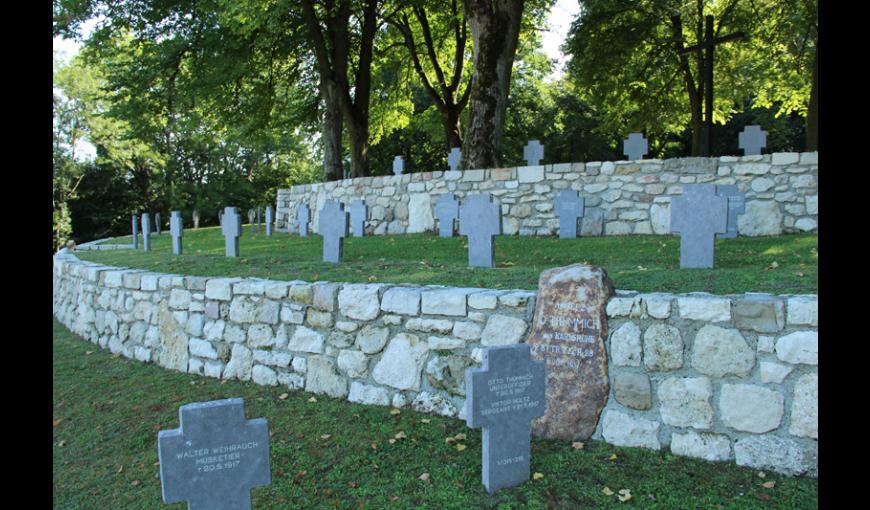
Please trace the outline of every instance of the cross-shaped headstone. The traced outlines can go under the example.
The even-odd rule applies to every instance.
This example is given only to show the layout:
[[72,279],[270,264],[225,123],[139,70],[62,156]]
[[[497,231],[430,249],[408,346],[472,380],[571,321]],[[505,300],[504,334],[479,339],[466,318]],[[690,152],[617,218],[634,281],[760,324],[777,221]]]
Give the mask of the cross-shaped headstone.
[[179,408],[180,428],[158,431],[158,453],[163,502],[167,504],[188,501],[188,510],[251,510],[250,492],[253,487],[269,485],[271,481],[268,426],[266,418],[245,419],[243,398],[233,398],[222,400],[187,404]]
[[393,163],[393,173],[397,176],[402,175],[404,168],[403,156],[395,156]]
[[458,170],[459,164],[461,160],[461,151],[459,147],[455,147],[450,150],[448,157],[448,164],[452,172]]
[[530,359],[530,345],[524,344],[489,347],[483,353],[482,367],[478,369],[467,369],[465,374],[467,391],[466,410],[467,427],[483,428],[482,453],[482,481],[490,495],[499,489],[519,485],[530,478],[530,450],[531,420],[544,415],[546,408],[545,391],[546,383],[544,362]]
[[139,228],[138,225],[138,219],[137,215],[133,214],[132,217],[132,233],[133,249],[138,249],[138,238],[139,240],[138,233]]
[[157,235],[161,235],[161,227],[160,214],[158,211],[155,215],[155,230]]
[[681,235],[680,252],[680,268],[713,268],[714,262],[715,234],[727,232],[727,198],[723,196],[716,196],[714,184],[696,184],[694,185],[685,185],[681,196],[673,198],[671,202],[671,231]]
[[234,207],[226,207],[223,214],[222,221],[222,232],[225,238],[225,253],[227,257],[239,257],[239,238],[242,233],[241,220],[238,208]]
[[180,211],[172,211],[170,221],[170,230],[172,241],[172,245],[173,253],[177,255],[182,255],[183,221],[182,216]]
[[310,210],[307,204],[300,204],[297,213],[297,219],[299,230],[299,235],[302,237],[306,237],[308,232],[308,228],[310,219]]
[[266,234],[267,236],[271,236],[273,232],[273,224],[274,220],[273,215],[273,210],[271,206],[267,206],[265,210]]
[[766,140],[767,132],[762,130],[759,125],[747,125],[742,132],[738,134],[738,147],[744,150],[744,155],[760,155],[762,149],[766,147]]
[[544,146],[540,144],[539,140],[530,140],[523,150],[523,156],[526,161],[528,166],[534,166],[539,165],[544,156]]
[[459,217],[459,203],[454,197],[453,193],[445,193],[437,200],[435,208],[435,214],[439,221],[439,237],[453,237],[454,231],[454,221]]
[[560,238],[577,238],[577,219],[584,216],[585,198],[579,197],[577,191],[566,189],[559,193],[554,201],[555,214],[559,217],[560,227]]
[[468,195],[460,206],[460,235],[468,237],[468,243],[469,266],[476,267],[494,267],[494,236],[502,234],[502,222],[500,205],[492,202],[489,194]]
[[631,133],[625,141],[624,139],[624,147],[623,154],[627,156],[628,160],[640,160],[648,151],[648,140],[644,137],[642,133]]
[[367,207],[364,200],[356,200],[351,203],[350,210],[350,217],[352,228],[353,237],[364,237],[364,227],[367,216]]
[[142,232],[143,240],[143,250],[146,252],[150,251],[150,236],[151,230],[150,217],[149,213],[143,213],[141,217]]
[[200,218],[199,211],[195,209],[194,209],[192,213],[192,214],[194,229],[198,229],[199,227]]
[[252,235],[254,232],[255,234],[255,213],[254,209],[249,209],[248,212],[248,217]]
[[323,262],[341,263],[343,255],[343,240],[348,235],[349,225],[348,213],[344,209],[344,205],[333,200],[327,200],[320,212],[319,221],[319,232],[323,237]]
[[256,213],[257,229],[259,231],[261,227],[261,207],[258,206],[256,209]]
[[737,229],[737,215],[745,213],[745,194],[738,191],[738,185],[716,185],[716,194],[719,196],[725,196],[728,201],[727,228],[725,234],[716,234],[716,238],[736,238],[738,234]]

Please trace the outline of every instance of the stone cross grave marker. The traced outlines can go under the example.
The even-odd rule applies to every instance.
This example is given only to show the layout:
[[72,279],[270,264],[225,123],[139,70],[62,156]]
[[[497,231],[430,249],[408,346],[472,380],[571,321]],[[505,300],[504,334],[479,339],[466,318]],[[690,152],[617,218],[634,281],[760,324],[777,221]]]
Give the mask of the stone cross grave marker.
[[454,231],[454,221],[459,217],[459,203],[454,197],[453,193],[445,193],[437,200],[435,208],[435,213],[439,221],[439,237],[453,237]]
[[569,265],[541,272],[531,331],[526,341],[530,348],[533,359],[544,362],[546,367],[546,414],[532,423],[535,435],[549,439],[574,440],[588,439],[594,432],[609,395],[608,358],[605,343],[608,337],[606,305],[613,292],[613,285],[602,268],[581,264]]
[[531,420],[544,414],[546,405],[545,394],[546,377],[544,363],[530,359],[530,346],[524,344],[489,347],[483,353],[482,367],[478,369],[467,369],[465,374],[467,391],[466,410],[467,427],[482,428],[482,482],[490,494],[502,488],[518,485],[530,478],[530,452]]
[[367,207],[364,200],[356,200],[351,203],[350,210],[350,217],[352,228],[353,237],[364,237],[364,228],[367,215]]
[[448,164],[452,172],[458,170],[459,164],[461,160],[461,151],[459,147],[455,147],[450,150],[448,157]]
[[139,240],[138,231],[138,220],[137,215],[133,214],[132,217],[132,233],[133,249],[138,249],[138,238]]
[[255,234],[255,212],[253,208],[252,208],[248,210],[248,217],[252,235],[254,232]]
[[253,487],[263,486],[271,484],[268,425],[266,418],[245,419],[243,398],[233,398],[182,405],[179,410],[180,428],[158,431],[158,452],[163,501],[167,504],[188,501],[188,510],[251,510],[250,492]]
[[544,146],[540,144],[539,140],[530,140],[523,150],[523,156],[526,161],[528,166],[534,166],[539,165],[544,156]]
[[182,255],[183,218],[180,211],[172,211],[170,221],[170,232],[172,240],[172,245],[173,253],[177,255]]
[[671,233],[679,233],[681,237],[680,250],[680,268],[713,268],[714,262],[715,234],[725,233],[727,229],[728,201],[725,196],[717,196],[714,184],[684,185],[682,195],[671,199]]
[[310,218],[310,210],[307,204],[300,204],[297,213],[297,219],[299,230],[299,235],[302,237],[306,237],[308,233],[308,230]]
[[256,214],[257,228],[258,232],[261,228],[261,207],[258,206],[256,209]]
[[738,147],[744,150],[744,155],[761,155],[761,149],[766,148],[766,139],[767,133],[766,131],[762,131],[759,125],[747,125],[742,132],[738,134]]
[[397,176],[402,175],[404,168],[403,156],[395,156],[393,163],[393,167],[392,169],[393,173]]
[[142,232],[143,240],[143,249],[146,253],[151,250],[150,243],[150,234],[151,232],[150,217],[149,213],[143,213],[141,217]]
[[225,253],[227,257],[239,257],[239,237],[242,235],[241,218],[237,207],[226,207],[223,214],[222,225],[222,232],[225,237]]
[[155,230],[157,235],[161,235],[161,223],[160,218],[161,220],[160,214],[158,211],[155,215]]
[[638,160],[643,159],[643,157],[648,151],[648,140],[644,137],[642,133],[631,133],[625,141],[624,139],[624,147],[623,154],[630,160]]
[[736,238],[738,234],[737,229],[737,215],[745,213],[745,194],[738,191],[737,185],[716,185],[716,196],[726,196],[728,203],[727,226],[725,234],[716,234],[716,238]]
[[555,214],[559,217],[560,227],[560,238],[577,238],[577,218],[584,217],[585,198],[579,196],[576,190],[566,190],[559,193],[556,197],[554,201]]
[[502,234],[502,221],[500,205],[492,202],[489,194],[484,193],[467,196],[460,206],[460,235],[468,237],[469,266],[476,267],[494,267],[494,236]]
[[323,237],[323,262],[341,263],[343,255],[343,242],[349,231],[349,213],[344,210],[344,205],[333,200],[327,200],[320,212],[319,221],[319,232]]
[[274,220],[273,216],[273,210],[271,206],[267,206],[265,210],[266,234],[267,236],[271,236],[273,233],[273,224]]
[[200,218],[199,211],[195,209],[194,209],[192,213],[192,217],[193,221],[194,229],[198,229],[199,227]]

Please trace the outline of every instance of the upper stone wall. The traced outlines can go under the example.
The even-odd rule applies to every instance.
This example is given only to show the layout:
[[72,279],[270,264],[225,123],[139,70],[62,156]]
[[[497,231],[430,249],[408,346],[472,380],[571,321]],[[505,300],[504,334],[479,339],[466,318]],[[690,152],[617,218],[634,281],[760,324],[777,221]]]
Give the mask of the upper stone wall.
[[435,204],[440,194],[452,191],[459,200],[470,194],[486,192],[492,195],[502,208],[504,235],[552,235],[558,233],[558,220],[553,211],[554,197],[564,189],[575,189],[584,197],[586,208],[579,235],[670,234],[670,201],[673,196],[681,194],[683,185],[700,183],[735,184],[746,194],[746,213],[738,217],[738,235],[755,236],[818,231],[818,153],[778,153],[754,156],[550,164],[537,166],[457,171],[441,171],[370,177],[296,186],[277,191],[276,224],[279,231],[298,230],[296,219],[298,204],[305,202],[311,207],[312,230],[317,233],[319,212],[328,197],[349,205],[352,200],[363,198],[370,207],[365,229],[368,236],[436,231]]

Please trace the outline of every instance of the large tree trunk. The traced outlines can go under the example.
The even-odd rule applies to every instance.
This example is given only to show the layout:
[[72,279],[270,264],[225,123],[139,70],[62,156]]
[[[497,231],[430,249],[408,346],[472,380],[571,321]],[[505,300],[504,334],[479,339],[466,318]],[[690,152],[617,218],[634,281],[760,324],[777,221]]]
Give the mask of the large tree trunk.
[[368,176],[369,160],[368,154],[369,144],[369,125],[367,117],[364,119],[355,119],[354,122],[348,122],[349,138],[350,138],[351,160],[350,177],[353,178]]
[[450,105],[441,110],[441,118],[445,133],[445,138],[448,152],[455,147],[462,147],[462,140],[460,122],[460,115],[462,110],[461,106],[454,105]]
[[473,57],[474,65],[469,103],[469,119],[462,150],[463,168],[488,168],[501,166],[501,147],[508,94],[513,63],[517,45],[521,17],[524,5],[524,0],[464,0],[464,6],[472,34],[474,53]]
[[323,182],[343,179],[344,175],[342,159],[342,114],[340,102],[340,92],[334,83],[322,80],[321,91],[324,98],[324,110],[322,136],[323,146]]
[[811,91],[806,120],[806,137],[807,151],[818,151],[818,39],[816,41],[813,60],[812,79]]

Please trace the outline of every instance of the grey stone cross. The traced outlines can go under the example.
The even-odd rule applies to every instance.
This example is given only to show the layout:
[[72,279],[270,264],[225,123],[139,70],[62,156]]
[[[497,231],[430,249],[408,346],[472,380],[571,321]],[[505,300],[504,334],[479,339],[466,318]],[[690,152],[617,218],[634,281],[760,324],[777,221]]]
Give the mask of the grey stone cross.
[[349,225],[349,214],[344,209],[344,205],[333,200],[327,200],[320,212],[319,221],[319,232],[323,239],[323,262],[341,263],[343,255],[343,244],[344,238],[348,235]]
[[499,489],[519,485],[530,478],[530,452],[531,420],[544,415],[546,408],[545,390],[546,382],[544,362],[530,359],[530,345],[524,343],[504,346],[491,347],[483,351],[482,367],[478,369],[467,369],[465,374],[467,391],[466,410],[467,427],[482,428],[482,481],[490,495]]
[[350,217],[352,228],[353,237],[364,237],[364,228],[367,215],[367,207],[364,200],[356,200],[351,203],[350,210]]
[[492,202],[489,194],[484,193],[467,196],[460,206],[460,235],[468,236],[468,244],[469,266],[476,267],[494,267],[494,236],[502,234],[502,221],[500,205]]
[[255,224],[256,214],[253,208],[252,208],[248,210],[248,217],[251,230],[251,234],[255,233]]
[[648,140],[644,137],[642,133],[631,133],[625,141],[624,139],[624,147],[623,154],[627,156],[628,160],[638,160],[643,159],[643,156],[648,152]]
[[167,504],[188,501],[188,510],[251,510],[250,492],[253,487],[263,486],[271,484],[268,425],[266,418],[245,419],[243,398],[228,399],[182,405],[179,409],[180,428],[158,431],[158,453],[163,502]]
[[226,207],[223,214],[222,225],[222,232],[225,237],[225,253],[227,257],[239,257],[239,238],[242,233],[241,220],[238,208],[234,207]]
[[138,233],[138,220],[137,215],[133,214],[132,217],[132,233],[133,249],[138,249],[138,242],[139,238]]
[[459,215],[459,203],[454,197],[453,193],[445,193],[437,200],[435,208],[435,213],[439,221],[439,237],[453,237],[454,231],[454,223]]
[[395,156],[393,163],[393,167],[392,169],[393,173],[397,176],[402,175],[404,168],[403,156]]
[[177,255],[182,255],[183,218],[180,211],[172,211],[170,221],[170,232],[172,240],[172,245],[173,253]]
[[523,150],[523,156],[526,161],[528,166],[534,166],[539,165],[544,156],[544,146],[540,144],[539,140],[530,140]]
[[261,227],[261,207],[258,206],[256,209],[256,213],[257,229],[259,231]]
[[448,165],[451,171],[455,171],[458,170],[459,164],[461,160],[461,151],[459,147],[455,147],[450,150],[448,157]]
[[761,154],[761,149],[766,148],[766,139],[767,133],[766,131],[762,131],[759,125],[747,125],[744,129],[738,136],[738,147],[744,150],[744,155],[757,155]]
[[716,234],[716,238],[736,238],[738,234],[737,229],[737,215],[745,213],[745,194],[738,191],[738,185],[716,185],[716,196],[726,196],[728,203],[727,226],[725,234]]
[[555,214],[559,217],[560,227],[560,238],[577,238],[577,218],[584,217],[585,198],[579,197],[577,191],[566,189],[559,193],[554,201]]
[[161,227],[160,214],[158,211],[155,215],[155,230],[157,235],[161,235]]
[[198,229],[199,228],[200,216],[198,209],[194,209],[192,213],[192,216],[194,229]]
[[273,233],[273,224],[274,220],[273,216],[273,210],[271,206],[267,206],[265,210],[266,234],[267,236],[271,236]]
[[310,210],[307,204],[303,204],[305,203],[299,205],[297,212],[297,219],[299,231],[299,235],[302,237],[306,237],[308,233],[308,230],[310,218]]
[[150,243],[150,234],[151,232],[150,217],[149,213],[143,213],[141,217],[142,232],[143,240],[143,251],[147,252],[151,250]]
[[684,185],[682,195],[671,199],[671,231],[681,235],[680,252],[680,268],[712,268],[714,264],[715,234],[727,232],[727,198],[723,196],[716,196],[714,184]]

